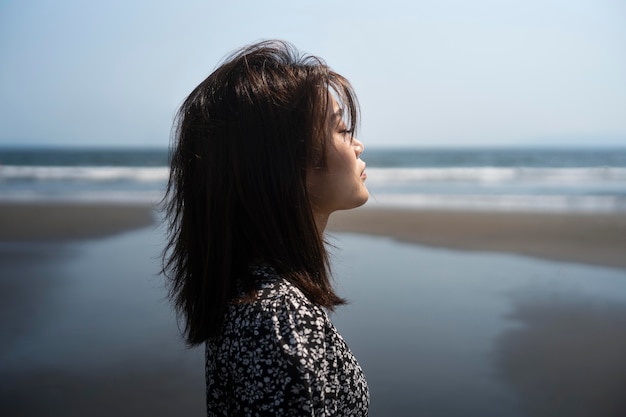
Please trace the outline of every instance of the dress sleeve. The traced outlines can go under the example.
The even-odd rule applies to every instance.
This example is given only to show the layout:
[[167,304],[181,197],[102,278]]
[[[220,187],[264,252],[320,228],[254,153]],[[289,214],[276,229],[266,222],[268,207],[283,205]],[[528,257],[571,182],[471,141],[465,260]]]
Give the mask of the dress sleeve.
[[231,339],[230,353],[231,375],[235,397],[241,402],[238,407],[245,415],[270,416],[326,416],[325,403],[330,398],[325,398],[325,382],[327,364],[325,358],[324,312],[317,307],[297,299],[278,298],[260,308],[252,308],[236,319],[234,328],[238,329],[238,337]]

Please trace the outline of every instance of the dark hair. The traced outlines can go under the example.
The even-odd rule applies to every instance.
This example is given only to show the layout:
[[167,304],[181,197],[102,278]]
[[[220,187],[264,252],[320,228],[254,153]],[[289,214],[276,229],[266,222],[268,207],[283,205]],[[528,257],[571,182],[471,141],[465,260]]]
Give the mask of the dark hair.
[[229,57],[186,98],[177,115],[171,154],[171,170],[164,203],[167,218],[168,240],[164,255],[163,272],[169,280],[170,296],[178,312],[184,319],[184,337],[191,347],[218,333],[228,304],[237,300],[237,291],[242,289],[250,294],[255,287],[247,267],[259,262],[270,266],[300,289],[312,302],[330,309],[345,302],[333,291],[330,281],[330,265],[323,238],[315,223],[306,185],[308,169],[324,169],[332,106],[331,93],[343,109],[348,129],[354,131],[357,123],[358,106],[354,92],[346,79],[333,71],[319,58],[301,55],[291,44],[280,41],[265,41],[243,48]]

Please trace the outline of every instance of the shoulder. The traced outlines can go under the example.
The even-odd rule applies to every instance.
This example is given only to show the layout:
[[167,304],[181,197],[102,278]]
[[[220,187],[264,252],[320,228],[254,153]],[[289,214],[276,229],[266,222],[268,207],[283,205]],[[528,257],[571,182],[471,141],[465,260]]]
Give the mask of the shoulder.
[[286,326],[293,329],[321,326],[328,319],[325,311],[319,306],[310,301],[296,286],[276,273],[271,267],[258,266],[250,269],[251,273],[257,277],[257,287],[255,296],[251,301],[236,302],[230,305],[226,317],[225,330],[244,329],[250,327],[262,328],[267,327],[273,328]]
[[208,341],[206,348],[207,403],[208,409],[221,409],[232,406],[234,415],[243,414],[242,410],[258,410],[273,415],[336,415],[326,408],[332,407],[342,410],[360,410],[359,405],[367,404],[367,388],[361,369],[322,308],[313,303],[294,285],[271,270],[255,271],[258,278],[256,297],[250,302],[233,303],[228,310],[221,335]]
[[334,329],[325,311],[319,306],[313,303],[294,285],[284,278],[276,274],[271,268],[260,267],[252,271],[258,278],[256,297],[250,301],[233,303],[229,307],[224,321],[223,330],[220,337],[209,341],[213,348],[231,356],[240,356],[241,350],[253,349],[258,355],[281,356],[285,358],[305,355],[312,350],[317,353],[319,347],[324,345],[324,339]]
[[275,272],[271,267],[263,266],[257,266],[250,269],[250,273],[255,276],[256,286],[254,297],[249,301],[237,302],[232,305],[237,309],[268,310],[270,311],[276,309],[281,312],[286,307],[288,311],[293,309],[304,312],[313,310],[322,312],[324,310],[316,304],[310,301],[298,287],[285,278]]

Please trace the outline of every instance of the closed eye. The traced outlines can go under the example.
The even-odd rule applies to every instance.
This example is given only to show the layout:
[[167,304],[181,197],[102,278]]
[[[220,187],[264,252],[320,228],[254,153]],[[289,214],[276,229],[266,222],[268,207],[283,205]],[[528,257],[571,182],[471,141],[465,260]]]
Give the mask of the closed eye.
[[346,124],[342,121],[340,121],[337,126],[338,132],[338,133],[343,134],[351,134],[353,133],[353,129],[348,129]]
[[342,135],[343,135],[345,142],[346,137],[349,137],[350,139],[350,143],[352,143],[354,138],[353,137],[353,132],[355,132],[351,129],[343,128],[345,129],[341,129],[337,132]]

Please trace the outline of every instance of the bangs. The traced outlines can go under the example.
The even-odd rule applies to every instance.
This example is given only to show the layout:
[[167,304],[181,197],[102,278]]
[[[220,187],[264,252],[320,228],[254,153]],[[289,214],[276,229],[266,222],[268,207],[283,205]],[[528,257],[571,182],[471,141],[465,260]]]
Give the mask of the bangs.
[[351,85],[347,79],[340,75],[330,70],[328,70],[323,83],[324,87],[320,89],[316,100],[317,104],[313,110],[312,113],[317,120],[313,121],[315,138],[312,145],[313,157],[310,162],[314,168],[326,168],[326,155],[327,143],[332,136],[334,127],[331,119],[333,116],[331,97],[335,99],[339,107],[342,120],[353,137],[357,137],[357,128],[359,124],[360,116],[360,109],[356,95]]
[[360,111],[358,101],[354,91],[347,79],[337,73],[331,72],[328,84],[329,90],[337,102],[342,112],[342,117],[348,131],[355,137],[357,136],[357,129],[360,117]]

